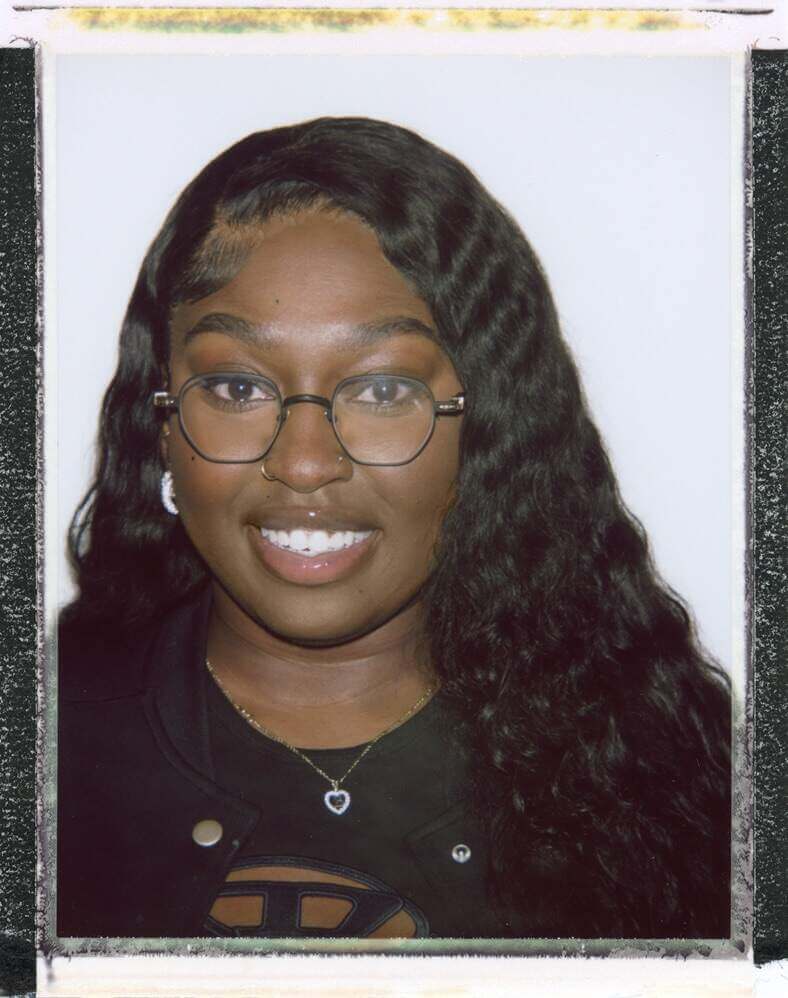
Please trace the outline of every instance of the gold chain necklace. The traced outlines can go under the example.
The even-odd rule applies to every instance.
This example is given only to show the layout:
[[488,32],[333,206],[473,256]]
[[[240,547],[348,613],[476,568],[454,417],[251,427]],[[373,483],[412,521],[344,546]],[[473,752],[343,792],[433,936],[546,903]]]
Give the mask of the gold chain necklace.
[[323,799],[326,807],[332,814],[341,815],[348,810],[351,800],[349,792],[340,787],[376,743],[411,717],[433,695],[434,687],[430,686],[425,692],[408,710],[404,715],[372,739],[363,749],[351,765],[341,777],[334,779],[318,766],[302,751],[260,724],[241,706],[237,704],[215,672],[209,660],[206,657],[206,665],[211,676],[228,701],[239,715],[259,732],[286,748],[300,758],[321,776],[329,782],[331,789],[325,793]]

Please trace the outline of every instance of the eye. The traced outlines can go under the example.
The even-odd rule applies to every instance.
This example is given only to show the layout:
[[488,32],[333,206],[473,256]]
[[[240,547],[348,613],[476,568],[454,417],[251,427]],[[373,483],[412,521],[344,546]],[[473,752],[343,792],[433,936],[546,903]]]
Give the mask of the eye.
[[407,403],[423,392],[423,388],[411,382],[393,377],[377,377],[368,381],[360,381],[353,384],[352,401],[356,403],[383,406]]
[[273,401],[276,397],[271,386],[257,379],[237,375],[222,377],[213,377],[203,382],[205,388],[220,401],[238,404],[247,404],[253,402]]

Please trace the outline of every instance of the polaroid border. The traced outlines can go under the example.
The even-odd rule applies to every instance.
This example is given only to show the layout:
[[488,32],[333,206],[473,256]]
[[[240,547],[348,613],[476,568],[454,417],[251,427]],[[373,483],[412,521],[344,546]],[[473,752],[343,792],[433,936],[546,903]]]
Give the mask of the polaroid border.
[[38,541],[41,536],[41,468],[37,437],[42,401],[39,383],[39,337],[40,233],[37,214],[39,184],[35,52],[29,48],[0,48],[0,299],[1,358],[0,375],[0,589],[3,622],[0,637],[0,809],[3,846],[0,874],[0,992],[16,994],[35,990],[36,765],[36,664],[40,651],[40,565]]
[[754,738],[753,759],[754,930],[753,935],[755,965],[788,957],[788,837],[785,832],[788,809],[788,616],[785,612],[785,598],[788,591],[788,565],[785,558],[785,530],[788,493],[786,446],[788,439],[788,351],[785,344],[788,325],[788,268],[784,265],[788,239],[788,50],[752,52],[752,118],[750,179],[752,194],[750,295],[751,327],[749,402],[751,484],[749,537],[751,572],[749,596]]
[[[0,526],[4,556],[0,585],[6,620],[0,654],[4,693],[0,707],[0,785],[3,791],[3,833],[8,857],[0,874],[3,913],[0,929],[0,988],[17,994],[33,990],[34,926],[36,909],[33,775],[36,749],[34,664],[41,651],[38,635],[41,561],[36,557],[41,519],[35,508],[35,472],[41,470],[35,435],[41,418],[41,399],[36,377],[37,358],[40,232],[35,217],[40,178],[37,157],[35,55],[31,49],[8,49],[0,51],[0,198],[0,234],[9,251],[0,257],[0,278],[10,304],[2,304],[3,416],[0,427],[4,456],[0,461]],[[763,963],[786,956],[786,847],[782,833],[785,797],[786,689],[780,670],[787,643],[785,618],[780,614],[780,596],[786,589],[785,566],[780,562],[779,527],[785,506],[785,354],[780,334],[786,322],[785,274],[778,258],[785,240],[786,184],[778,168],[787,159],[782,125],[788,101],[788,59],[785,52],[755,52],[752,57],[753,241],[749,418],[751,422],[750,600],[754,701],[746,712],[760,726],[754,745],[754,776],[756,787],[755,960]],[[603,955],[611,941],[556,942],[552,952]],[[745,816],[750,812],[748,799],[738,803]],[[661,945],[654,955],[671,952]]]

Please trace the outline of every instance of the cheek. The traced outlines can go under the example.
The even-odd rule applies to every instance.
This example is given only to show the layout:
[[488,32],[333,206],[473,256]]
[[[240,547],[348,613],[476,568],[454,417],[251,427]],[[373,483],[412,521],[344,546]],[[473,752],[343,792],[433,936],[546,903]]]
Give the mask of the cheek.
[[398,510],[405,534],[401,539],[404,548],[408,549],[409,557],[413,558],[415,548],[421,560],[428,561],[445,516],[453,500],[458,469],[458,447],[445,446],[431,452],[429,446],[412,465],[391,471],[399,471],[399,475],[390,475],[385,489],[393,508]]
[[169,464],[173,474],[177,502],[182,520],[198,549],[202,549],[208,536],[222,533],[223,527],[230,523],[233,508],[250,485],[250,467],[242,465],[223,465],[205,461],[182,441],[176,441],[170,448]]

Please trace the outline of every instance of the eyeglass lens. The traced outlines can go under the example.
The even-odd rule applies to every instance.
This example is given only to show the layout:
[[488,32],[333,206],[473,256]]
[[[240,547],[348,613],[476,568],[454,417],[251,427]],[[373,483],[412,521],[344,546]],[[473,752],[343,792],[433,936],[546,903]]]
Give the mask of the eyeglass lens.
[[[427,386],[414,379],[385,375],[369,375],[349,379],[341,385],[334,398],[333,417],[336,434],[347,453],[357,462],[383,465],[404,463],[415,457],[429,438],[434,424],[434,400]],[[207,459],[225,462],[250,462],[262,457],[271,446],[280,425],[282,403],[276,386],[265,378],[236,374],[215,374],[200,378],[189,384],[181,398],[180,417],[184,431],[197,450]]]

